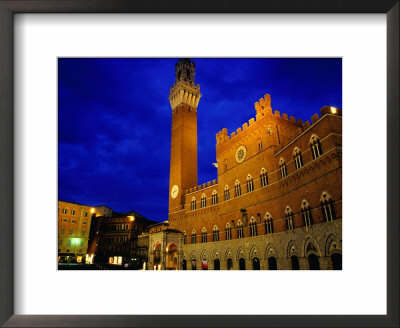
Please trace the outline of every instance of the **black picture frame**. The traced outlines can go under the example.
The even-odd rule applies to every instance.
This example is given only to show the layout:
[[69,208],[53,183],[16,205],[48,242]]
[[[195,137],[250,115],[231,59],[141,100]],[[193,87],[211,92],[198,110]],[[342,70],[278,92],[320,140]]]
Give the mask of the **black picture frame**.
[[[6,327],[166,327],[198,327],[202,326],[225,327],[371,327],[399,327],[399,148],[399,7],[399,0],[224,0],[189,1],[181,0],[80,0],[25,0],[0,0],[0,165],[0,210],[0,323]],[[172,315],[168,316],[122,315],[115,316],[85,315],[14,315],[13,281],[13,190],[14,175],[13,148],[13,21],[15,13],[385,13],[387,18],[387,315],[336,315],[292,316],[270,315],[233,316],[221,315],[205,316]]]

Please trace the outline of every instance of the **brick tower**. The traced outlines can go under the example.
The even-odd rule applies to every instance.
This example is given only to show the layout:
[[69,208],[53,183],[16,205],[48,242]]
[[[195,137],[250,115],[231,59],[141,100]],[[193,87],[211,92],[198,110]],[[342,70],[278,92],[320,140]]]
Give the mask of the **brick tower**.
[[189,59],[180,59],[175,66],[175,71],[176,81],[170,90],[169,99],[172,110],[172,119],[171,142],[169,196],[169,218],[174,217],[177,212],[183,209],[184,201],[184,191],[197,185],[197,107],[201,96],[200,91],[200,86],[195,84],[194,78],[195,74],[195,63]]

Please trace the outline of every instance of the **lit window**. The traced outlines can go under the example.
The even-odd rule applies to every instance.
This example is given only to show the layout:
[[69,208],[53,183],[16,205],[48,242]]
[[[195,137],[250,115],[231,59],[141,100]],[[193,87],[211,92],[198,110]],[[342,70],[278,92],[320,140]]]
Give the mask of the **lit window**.
[[272,218],[271,214],[268,212],[267,212],[264,217],[265,230],[265,234],[270,234],[274,233],[273,219]]
[[212,195],[212,205],[216,205],[218,202],[218,194],[216,190],[213,190]]
[[195,210],[196,208],[196,199],[193,195],[191,202],[191,210]]
[[312,135],[310,139],[310,146],[312,153],[313,159],[315,159],[321,156],[322,154],[322,149],[320,141],[317,135]]
[[283,178],[287,176],[287,169],[285,161],[282,157],[279,162],[279,165],[281,178]]
[[227,223],[226,226],[225,230],[226,232],[226,240],[231,240],[232,238],[232,229],[229,223]]
[[241,195],[241,188],[239,180],[236,180],[235,185],[235,197],[237,197]]
[[243,225],[240,219],[237,224],[237,238],[243,238]]
[[252,176],[249,174],[247,177],[246,183],[247,185],[247,192],[251,192],[254,191],[254,185]]
[[313,223],[311,208],[306,200],[303,200],[301,206],[301,211],[304,223],[305,226],[308,227],[312,225]]
[[328,222],[336,219],[334,204],[331,197],[328,193],[324,192],[323,193],[320,199],[322,209],[323,213],[324,220]]
[[288,206],[287,206],[285,211],[285,215],[287,227],[288,230],[294,230],[295,226],[294,225],[294,215],[290,207]]
[[229,200],[230,198],[229,188],[228,185],[225,185],[224,192],[224,197],[225,201]]
[[297,170],[303,166],[303,162],[302,155],[299,149],[299,148],[296,147],[294,150],[293,154],[295,165],[296,170]]
[[267,186],[268,184],[268,175],[265,169],[263,168],[262,167],[260,174],[261,187]]
[[253,236],[257,236],[257,223],[254,217],[251,217],[249,225],[250,227],[250,235]]
[[205,227],[203,227],[201,233],[201,242],[203,243],[207,243],[207,232]]
[[206,195],[203,193],[201,197],[201,208],[207,207],[206,206]]
[[194,230],[192,230],[191,238],[191,242],[192,244],[196,244],[196,231]]
[[212,237],[214,242],[219,241],[219,230],[217,226],[214,226],[213,228]]

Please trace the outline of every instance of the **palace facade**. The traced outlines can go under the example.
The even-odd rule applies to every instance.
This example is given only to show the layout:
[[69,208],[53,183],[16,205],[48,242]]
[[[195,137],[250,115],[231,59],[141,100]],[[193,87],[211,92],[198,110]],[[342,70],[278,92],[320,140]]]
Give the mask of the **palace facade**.
[[203,269],[227,270],[236,269],[341,269],[342,265],[342,118],[340,109],[325,106],[311,117],[311,123],[272,109],[271,97],[267,94],[255,104],[255,118],[251,118],[235,131],[230,133],[224,128],[216,134],[216,159],[218,171],[216,180],[200,184],[197,180],[197,110],[200,98],[200,86],[195,84],[195,63],[188,59],[181,59],[175,66],[176,80],[170,91],[169,99],[172,110],[169,210],[168,222],[155,226],[149,233],[149,268],[194,270]]

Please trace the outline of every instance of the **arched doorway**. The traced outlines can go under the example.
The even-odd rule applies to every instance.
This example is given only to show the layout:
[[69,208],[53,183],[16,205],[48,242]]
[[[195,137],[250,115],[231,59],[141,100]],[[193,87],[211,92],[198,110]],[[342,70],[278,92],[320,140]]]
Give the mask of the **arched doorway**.
[[160,270],[161,268],[161,245],[158,241],[154,246],[153,254],[154,256],[153,262],[154,266],[153,270]]
[[253,270],[260,270],[260,260],[256,257],[254,257],[252,263],[253,261]]
[[214,262],[214,270],[220,270],[220,260],[219,259],[215,259]]
[[178,266],[178,253],[176,244],[172,243],[169,243],[167,246],[166,251],[166,269],[169,270],[177,270]]
[[308,257],[309,267],[310,270],[320,270],[319,261],[317,255],[313,254],[310,254]]
[[342,255],[338,253],[335,253],[331,255],[331,258],[333,270],[342,270]]
[[300,270],[300,268],[299,261],[297,256],[293,255],[292,257],[291,255],[292,270]]
[[191,263],[192,265],[192,270],[196,270],[196,259],[192,259]]
[[187,262],[184,258],[182,264],[182,269],[185,270],[187,270]]
[[244,260],[244,258],[240,258],[239,261],[239,270],[246,270],[245,258]]
[[275,257],[269,257],[268,260],[268,269],[271,270],[277,270],[277,262]]
[[233,266],[233,262],[231,258],[228,258],[227,261],[227,270],[231,270]]

